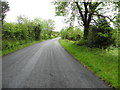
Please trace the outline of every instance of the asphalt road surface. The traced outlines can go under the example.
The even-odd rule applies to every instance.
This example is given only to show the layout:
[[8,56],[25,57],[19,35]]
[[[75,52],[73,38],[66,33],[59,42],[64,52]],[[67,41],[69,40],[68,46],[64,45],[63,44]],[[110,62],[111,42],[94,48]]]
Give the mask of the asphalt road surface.
[[76,60],[69,54],[67,53],[59,43],[58,40],[58,38],[54,39],[48,40],[32,45],[27,47],[10,54],[3,56],[2,65],[3,74],[2,80],[3,78],[3,88],[110,88],[110,87],[92,73],[85,68]]

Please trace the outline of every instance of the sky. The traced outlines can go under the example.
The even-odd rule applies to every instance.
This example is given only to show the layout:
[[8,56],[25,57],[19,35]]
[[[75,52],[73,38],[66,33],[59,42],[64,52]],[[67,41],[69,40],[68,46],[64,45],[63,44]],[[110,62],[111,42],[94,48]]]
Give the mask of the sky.
[[54,5],[50,2],[53,0],[5,0],[8,1],[10,7],[10,11],[7,12],[7,17],[6,15],[5,21],[10,22],[16,22],[17,18],[17,16],[24,15],[28,17],[30,19],[38,18],[42,18],[43,20],[46,19],[53,19],[55,22],[55,31],[59,31],[68,24],[63,23],[62,20],[63,22],[63,17],[59,16],[55,16],[55,10]]
[[[55,16],[55,8],[53,4],[51,2],[54,0],[5,0],[8,1],[10,7],[10,11],[7,12],[7,17],[6,15],[5,21],[10,22],[15,22],[17,20],[17,16],[24,15],[30,19],[38,18],[42,18],[43,20],[46,19],[53,19],[55,22],[55,31],[59,31],[64,27],[68,25],[69,24],[66,24],[62,22],[64,18],[65,17],[59,16]],[[107,11],[109,12],[105,14],[107,15],[112,15],[113,17],[113,12]],[[78,26],[78,24],[79,23],[75,22],[75,25]]]

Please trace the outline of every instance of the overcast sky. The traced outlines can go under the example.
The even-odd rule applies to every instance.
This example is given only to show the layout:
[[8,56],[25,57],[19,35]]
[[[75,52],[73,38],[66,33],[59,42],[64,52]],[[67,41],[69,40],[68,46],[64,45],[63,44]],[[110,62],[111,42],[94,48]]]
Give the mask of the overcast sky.
[[5,0],[8,1],[10,7],[10,11],[7,12],[7,15],[5,20],[8,22],[15,22],[17,18],[17,16],[22,15],[24,15],[31,19],[37,18],[39,17],[43,19],[53,19],[55,22],[56,23],[55,28],[56,31],[60,31],[63,26],[64,28],[65,24],[62,22],[63,18],[64,17],[56,16],[55,15],[55,10],[54,5],[52,5],[51,1],[53,0]]
[[[59,31],[68,24],[63,23],[62,20],[63,22],[63,17],[57,16],[55,16],[55,9],[53,4],[51,2],[54,0],[7,0],[9,3],[10,9],[11,10],[7,12],[7,15],[5,20],[8,22],[15,22],[17,18],[17,16],[21,15],[25,15],[26,16],[30,19],[38,18],[47,19],[52,19],[54,20],[56,24],[55,25],[55,31]],[[107,12],[106,15],[112,15],[112,17],[114,13],[112,12],[114,11],[109,10],[111,11],[108,10],[108,14]],[[77,21],[76,23],[75,21],[75,25],[78,25]],[[111,9],[111,6],[110,7]]]

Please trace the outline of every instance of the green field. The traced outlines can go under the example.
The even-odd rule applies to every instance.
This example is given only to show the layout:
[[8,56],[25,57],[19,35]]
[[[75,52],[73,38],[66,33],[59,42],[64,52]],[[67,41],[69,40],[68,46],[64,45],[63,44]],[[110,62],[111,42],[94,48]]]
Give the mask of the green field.
[[113,48],[108,51],[103,50],[95,48],[88,48],[84,46],[79,46],[74,43],[74,41],[64,40],[59,40],[60,43],[65,49],[66,50],[76,59],[85,67],[91,71],[104,81],[109,85],[115,88],[118,88],[118,50],[117,48]]

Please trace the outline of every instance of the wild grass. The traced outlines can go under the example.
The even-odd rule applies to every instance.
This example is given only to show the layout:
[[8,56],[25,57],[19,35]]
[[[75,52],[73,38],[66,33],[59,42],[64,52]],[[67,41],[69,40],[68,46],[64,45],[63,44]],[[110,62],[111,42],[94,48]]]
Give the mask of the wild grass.
[[[2,56],[16,51],[23,48],[31,45],[42,41],[44,40],[41,40],[37,41],[27,42],[21,41],[25,43],[19,44],[19,41],[17,45],[17,42],[13,41],[7,41],[4,43],[9,43],[8,42],[12,45],[7,44],[5,45],[9,45],[9,47],[3,50],[0,50],[0,56]],[[3,47],[4,44],[1,46]]]
[[104,81],[109,85],[115,88],[118,88],[118,50],[117,48],[113,48],[108,51],[103,50],[96,48],[89,48],[85,46],[80,46],[76,45],[73,41],[65,40],[59,40],[60,43],[65,49],[66,50],[76,59],[84,66],[88,69],[94,73],[100,78]]

